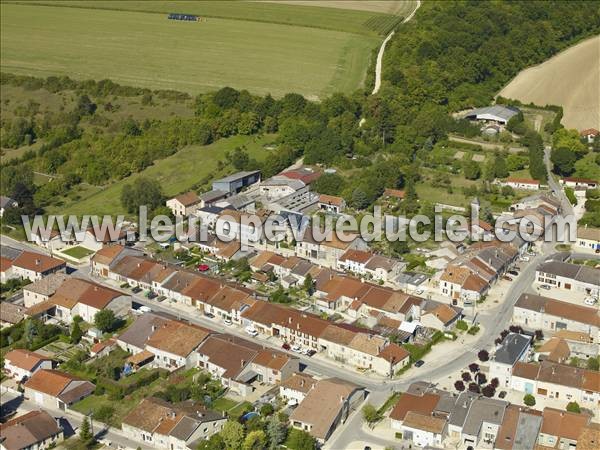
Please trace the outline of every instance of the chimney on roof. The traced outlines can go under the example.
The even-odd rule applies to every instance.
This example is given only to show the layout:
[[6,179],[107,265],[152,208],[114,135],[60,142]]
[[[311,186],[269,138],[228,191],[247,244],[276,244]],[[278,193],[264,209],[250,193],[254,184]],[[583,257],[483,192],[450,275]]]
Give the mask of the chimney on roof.
[[288,323],[291,324],[292,322],[292,318],[290,315],[288,318]]
[[303,387],[304,387],[305,383],[305,380],[302,378],[300,381],[300,386]]
[[241,359],[241,367],[243,368],[245,365],[246,361],[243,359]]
[[35,259],[35,263],[36,265],[40,265],[41,263],[42,262],[38,259]]

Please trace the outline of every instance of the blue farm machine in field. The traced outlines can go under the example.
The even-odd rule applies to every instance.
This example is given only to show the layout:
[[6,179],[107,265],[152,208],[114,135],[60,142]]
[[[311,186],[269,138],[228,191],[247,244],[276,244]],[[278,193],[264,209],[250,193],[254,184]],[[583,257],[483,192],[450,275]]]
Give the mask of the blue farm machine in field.
[[200,17],[199,17],[195,15],[185,14],[175,13],[171,13],[167,16],[169,20],[190,21],[200,21]]

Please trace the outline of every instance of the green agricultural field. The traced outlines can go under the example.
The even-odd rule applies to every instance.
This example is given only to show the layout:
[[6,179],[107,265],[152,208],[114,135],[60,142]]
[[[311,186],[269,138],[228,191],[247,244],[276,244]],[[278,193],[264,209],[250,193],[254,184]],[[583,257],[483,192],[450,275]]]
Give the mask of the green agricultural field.
[[[209,2],[182,5],[186,12],[202,14],[203,9],[211,10],[210,17],[200,22],[184,22],[168,20],[164,14],[131,11],[1,3],[1,61],[2,71],[35,76],[66,75],[78,79],[109,79],[125,85],[185,91],[193,94],[210,91],[226,86],[248,90],[254,93],[281,96],[289,92],[297,92],[313,99],[322,98],[333,92],[349,93],[362,86],[374,50],[381,41],[380,33],[389,29],[397,17],[373,12],[301,6],[238,2]],[[176,9],[180,6],[169,2],[94,2],[93,6],[161,11]],[[88,7],[92,2],[79,2]]]
[[[298,5],[286,3],[227,0],[172,1],[158,0],[97,0],[93,2],[85,0],[72,0],[67,3],[70,7],[93,9],[103,9],[167,14],[172,12],[198,15],[203,19],[220,18],[308,27],[362,34],[379,35],[385,34],[396,24],[413,10],[416,2],[412,0],[399,1],[394,15],[365,9],[358,10],[337,7],[333,8],[316,6]],[[32,2],[42,5],[52,5],[57,3],[50,0],[35,0]],[[315,5],[323,2],[314,2]]]
[[73,197],[64,199],[62,203],[49,208],[49,213],[60,214],[95,214],[99,215],[124,213],[120,200],[121,191],[124,185],[130,183],[138,177],[145,177],[159,182],[165,195],[172,196],[190,189],[208,175],[214,174],[214,179],[224,174],[219,173],[217,169],[217,162],[224,159],[225,152],[230,151],[239,146],[245,146],[250,157],[260,161],[265,159],[268,153],[263,146],[275,140],[275,135],[266,135],[261,137],[249,136],[236,136],[220,140],[213,144],[206,146],[189,146],[166,158],[158,161],[143,171],[132,175],[103,189],[95,187],[89,187]]

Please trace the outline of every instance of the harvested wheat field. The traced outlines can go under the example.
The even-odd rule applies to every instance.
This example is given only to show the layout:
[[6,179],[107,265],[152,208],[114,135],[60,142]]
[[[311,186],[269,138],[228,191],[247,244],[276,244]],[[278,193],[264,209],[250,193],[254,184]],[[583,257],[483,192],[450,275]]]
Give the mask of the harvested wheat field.
[[580,130],[591,127],[600,128],[600,36],[595,36],[565,50],[542,64],[526,69],[518,74],[499,94],[504,97],[517,99],[525,103],[532,102],[537,105],[554,104],[563,106],[564,114],[562,125]]
[[299,6],[314,6],[335,8],[376,12],[390,14],[399,15],[408,14],[414,7],[414,1],[402,0],[371,0],[367,1],[361,0],[258,0],[263,2],[274,3],[287,4]]

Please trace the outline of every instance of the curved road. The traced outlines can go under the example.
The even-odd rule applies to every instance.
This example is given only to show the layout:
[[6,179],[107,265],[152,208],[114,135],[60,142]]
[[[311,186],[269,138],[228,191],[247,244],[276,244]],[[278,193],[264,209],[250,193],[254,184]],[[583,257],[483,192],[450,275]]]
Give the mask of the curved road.
[[[374,88],[371,95],[377,94],[381,86],[381,77],[383,58],[384,53],[386,45],[392,37],[396,31],[392,31],[385,39],[382,44],[379,50],[376,63],[375,76],[375,81]],[[421,1],[417,0],[417,4],[415,8],[407,18],[402,21],[403,24],[411,20],[420,6],[421,6]]]

